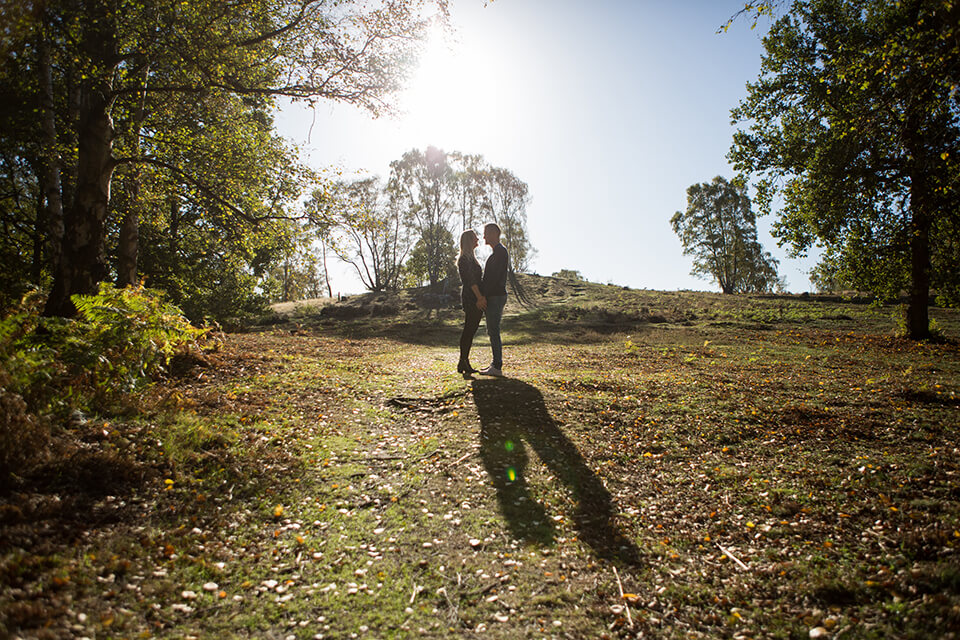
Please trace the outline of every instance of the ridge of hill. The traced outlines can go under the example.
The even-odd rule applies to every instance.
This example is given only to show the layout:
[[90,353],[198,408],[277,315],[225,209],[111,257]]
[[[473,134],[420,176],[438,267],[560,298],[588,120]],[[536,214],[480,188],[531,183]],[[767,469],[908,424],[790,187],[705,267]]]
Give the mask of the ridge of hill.
[[[834,294],[749,294],[733,295],[701,291],[658,291],[549,276],[518,274],[518,279],[532,303],[524,306],[511,294],[505,313],[532,332],[574,326],[604,333],[635,330],[650,326],[725,327],[763,330],[779,326],[800,326],[886,333],[896,331],[902,310],[900,303],[876,304],[871,298],[860,295],[843,296]],[[291,322],[301,328],[348,324],[367,328],[392,321],[406,326],[459,320],[459,288],[438,292],[422,287],[389,292],[369,292],[345,297],[340,300],[325,298],[272,305],[270,314],[254,323],[263,327]],[[960,310],[933,306],[930,311],[938,330],[945,336],[960,337]]]

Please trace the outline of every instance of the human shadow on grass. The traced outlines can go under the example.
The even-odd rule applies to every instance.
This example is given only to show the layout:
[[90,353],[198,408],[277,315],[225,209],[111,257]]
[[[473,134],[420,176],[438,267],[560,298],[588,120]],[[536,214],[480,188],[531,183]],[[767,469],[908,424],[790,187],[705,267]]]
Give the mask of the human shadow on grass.
[[483,463],[495,486],[500,509],[512,534],[516,537],[540,544],[553,544],[556,533],[552,519],[540,503],[532,499],[527,477],[528,454],[525,446],[530,446],[554,475],[571,493],[576,509],[572,519],[580,540],[590,546],[599,557],[619,563],[634,565],[639,563],[639,551],[633,543],[618,531],[614,523],[615,509],[612,498],[599,477],[591,470],[575,445],[567,438],[547,409],[542,394],[536,387],[516,379],[476,379],[472,383],[473,394],[481,422],[480,450]]

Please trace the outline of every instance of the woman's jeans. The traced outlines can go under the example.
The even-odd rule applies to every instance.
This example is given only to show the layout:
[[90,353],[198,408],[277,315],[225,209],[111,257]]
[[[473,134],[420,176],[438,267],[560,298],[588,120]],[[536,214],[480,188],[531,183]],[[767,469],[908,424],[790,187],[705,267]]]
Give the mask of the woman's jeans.
[[497,369],[502,369],[503,364],[502,355],[502,345],[500,327],[502,317],[505,305],[507,301],[507,296],[490,296],[487,298],[486,319],[486,328],[490,341],[493,358],[492,362],[492,366]]

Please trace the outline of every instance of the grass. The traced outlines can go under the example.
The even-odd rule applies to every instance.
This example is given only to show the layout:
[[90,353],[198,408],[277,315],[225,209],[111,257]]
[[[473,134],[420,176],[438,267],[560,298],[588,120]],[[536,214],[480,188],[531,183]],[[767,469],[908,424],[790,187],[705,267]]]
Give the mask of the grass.
[[[27,637],[355,637],[806,637],[818,626],[834,637],[948,637],[960,623],[960,461],[957,430],[960,401],[960,317],[954,310],[933,310],[946,341],[916,344],[893,336],[892,309],[817,297],[735,297],[688,292],[665,293],[530,277],[539,306],[528,311],[511,304],[504,322],[508,379],[464,381],[455,374],[458,310],[419,310],[408,291],[396,301],[353,299],[333,315],[302,310],[263,331],[231,334],[210,362],[146,392],[138,415],[99,417],[75,429],[82,446],[3,497],[0,623],[9,635]],[[400,310],[392,317],[366,312],[374,304]],[[488,352],[482,331],[475,345],[478,364]]]

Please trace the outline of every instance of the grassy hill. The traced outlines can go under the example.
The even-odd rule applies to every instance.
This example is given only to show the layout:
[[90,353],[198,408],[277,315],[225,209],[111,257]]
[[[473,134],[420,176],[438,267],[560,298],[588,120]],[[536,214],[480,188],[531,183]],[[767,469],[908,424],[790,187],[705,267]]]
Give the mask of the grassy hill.
[[[652,328],[682,327],[706,330],[765,330],[788,327],[896,333],[903,308],[898,304],[876,305],[867,297],[799,294],[725,295],[718,293],[686,291],[669,292],[645,290],[544,276],[520,274],[518,279],[533,303],[523,307],[512,295],[505,314],[514,319],[511,329],[532,334],[595,331],[605,334]],[[368,293],[349,297],[340,302],[328,299],[274,305],[275,315],[262,320],[267,325],[290,321],[302,327],[330,327],[347,325],[360,331],[395,331],[405,325],[419,325],[428,320],[438,323],[459,323],[459,290],[436,294],[424,288],[390,293]],[[947,337],[960,338],[960,310],[935,307],[930,311],[938,329]]]
[[[955,309],[932,311],[946,340],[919,344],[896,337],[895,309],[834,298],[641,291],[525,275],[537,305],[525,309],[511,299],[504,322],[506,379],[463,379],[455,373],[460,312],[451,300],[418,291],[362,296],[273,315],[246,331],[224,335],[222,349],[153,388],[125,415],[96,417],[76,428],[87,449],[56,462],[4,499],[1,628],[24,637],[474,637],[478,638],[947,637],[960,625],[960,319]],[[486,364],[489,351],[482,328],[474,345],[474,364]]]

